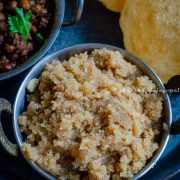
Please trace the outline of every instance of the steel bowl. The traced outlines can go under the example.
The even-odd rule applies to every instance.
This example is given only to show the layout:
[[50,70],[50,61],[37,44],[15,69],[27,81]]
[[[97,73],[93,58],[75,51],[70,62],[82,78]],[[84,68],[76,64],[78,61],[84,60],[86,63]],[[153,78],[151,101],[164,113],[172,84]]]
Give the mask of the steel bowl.
[[[12,111],[12,116],[14,135],[16,139],[17,145],[10,143],[6,137],[3,131],[0,122],[0,142],[9,153],[17,157],[18,151],[18,147],[24,157],[31,166],[38,172],[43,176],[49,179],[56,179],[52,175],[45,171],[36,164],[28,160],[22,151],[23,137],[18,124],[18,118],[21,113],[26,110],[27,105],[26,102],[26,94],[27,96],[26,87],[28,83],[29,83],[31,79],[39,77],[43,70],[45,66],[45,64],[50,62],[54,59],[58,59],[62,60],[67,59],[75,54],[87,51],[89,52],[95,49],[104,48],[104,47],[112,50],[116,50],[120,51],[126,60],[139,67],[140,70],[145,74],[150,77],[162,93],[164,118],[163,121],[167,124],[168,128],[167,130],[162,130],[161,138],[158,150],[154,154],[153,156],[142,170],[135,175],[132,179],[137,179],[141,177],[146,173],[152,168],[153,168],[156,163],[159,159],[167,145],[170,134],[170,130],[172,125],[172,114],[170,102],[168,95],[162,82],[153,70],[142,61],[138,58],[129,52],[120,48],[108,45],[102,44],[82,44],[63,49],[45,57],[34,66],[27,75],[23,81],[19,89],[14,103],[14,107]],[[8,101],[4,99],[0,99],[0,111],[5,110],[11,111],[11,105]],[[180,133],[180,128],[179,130],[175,133]]]
[[14,76],[24,71],[33,65],[42,58],[52,45],[56,39],[56,36],[57,38],[59,32],[62,25],[71,25],[79,21],[80,18],[82,13],[83,8],[84,0],[76,0],[76,6],[75,10],[74,15],[71,20],[64,20],[65,6],[65,0],[53,0],[55,4],[54,18],[53,21],[51,31],[48,37],[45,41],[41,48],[32,56],[24,63],[18,67],[10,71],[6,72],[0,73],[0,81]]

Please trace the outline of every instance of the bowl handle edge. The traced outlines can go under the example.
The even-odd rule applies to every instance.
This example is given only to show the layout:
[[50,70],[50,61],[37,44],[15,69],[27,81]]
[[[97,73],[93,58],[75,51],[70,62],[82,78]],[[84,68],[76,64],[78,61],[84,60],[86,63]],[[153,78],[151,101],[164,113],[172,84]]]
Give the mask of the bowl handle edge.
[[13,156],[17,157],[18,155],[18,149],[17,145],[10,142],[6,136],[3,130],[1,121],[2,119],[1,120],[1,115],[2,111],[5,111],[3,110],[10,112],[11,114],[11,104],[8,100],[1,98],[0,99],[0,142],[1,144],[8,153]]
[[70,20],[66,20],[66,18],[63,22],[63,26],[67,26],[72,25],[76,23],[80,20],[83,10],[84,4],[84,0],[76,0],[76,4],[75,11],[73,16]]

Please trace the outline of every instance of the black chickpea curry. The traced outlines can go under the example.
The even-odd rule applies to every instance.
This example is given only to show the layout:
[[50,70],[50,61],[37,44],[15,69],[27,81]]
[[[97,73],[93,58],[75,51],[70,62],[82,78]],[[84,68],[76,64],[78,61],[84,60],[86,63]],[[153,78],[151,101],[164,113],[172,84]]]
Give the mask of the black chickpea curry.
[[4,72],[9,71],[22,64],[26,61],[42,46],[44,41],[47,37],[51,27],[52,23],[53,14],[53,10],[54,6],[53,1],[47,0],[0,0],[0,72]]

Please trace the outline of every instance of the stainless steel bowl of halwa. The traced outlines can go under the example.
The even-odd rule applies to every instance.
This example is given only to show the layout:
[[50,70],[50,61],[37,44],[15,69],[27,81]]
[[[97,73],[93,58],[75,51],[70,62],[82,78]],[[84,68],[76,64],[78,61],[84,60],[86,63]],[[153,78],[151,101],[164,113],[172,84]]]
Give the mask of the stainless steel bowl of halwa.
[[83,179],[106,180],[111,179],[115,180],[124,178],[127,179],[131,178],[136,179],[142,176],[154,166],[163,152],[167,143],[169,136],[169,129],[171,124],[172,116],[169,100],[162,83],[156,74],[146,65],[140,60],[128,52],[119,48],[102,44],[84,44],[67,48],[59,51],[42,59],[39,63],[34,66],[21,85],[15,100],[13,115],[13,120],[15,136],[19,147],[22,153],[29,163],[39,172],[47,178],[68,179]]

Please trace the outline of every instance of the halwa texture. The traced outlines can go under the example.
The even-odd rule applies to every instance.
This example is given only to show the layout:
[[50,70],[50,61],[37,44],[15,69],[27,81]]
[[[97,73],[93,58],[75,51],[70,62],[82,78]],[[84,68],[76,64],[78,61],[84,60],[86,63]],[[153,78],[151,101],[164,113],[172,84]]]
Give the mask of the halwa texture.
[[38,164],[39,166],[59,179],[64,180],[77,180],[81,179],[86,180],[118,180],[124,178],[131,178],[144,167],[158,147],[156,138],[160,133],[159,129],[152,124],[159,124],[162,114],[162,99],[155,91],[156,87],[154,83],[145,75],[136,66],[125,60],[119,51],[113,51],[104,48],[95,50],[90,53],[85,52],[72,57],[67,61],[54,60],[47,65],[36,83],[37,87],[33,87],[27,97],[28,101],[27,109],[19,118],[19,124],[22,131],[25,135],[25,141],[22,147],[25,154],[28,159]]

